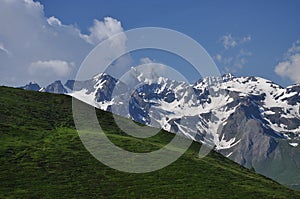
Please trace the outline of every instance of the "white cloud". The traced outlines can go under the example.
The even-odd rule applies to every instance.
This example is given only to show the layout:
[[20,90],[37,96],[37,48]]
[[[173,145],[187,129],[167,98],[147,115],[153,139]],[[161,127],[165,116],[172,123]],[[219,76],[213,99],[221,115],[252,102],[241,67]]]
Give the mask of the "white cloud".
[[247,59],[243,57],[239,57],[241,58],[236,58],[235,62],[233,66],[235,66],[241,69],[241,67],[242,69],[247,62]]
[[294,82],[295,83],[300,83],[300,42],[299,40],[294,43],[293,43],[292,47],[288,50],[285,56],[285,60],[282,61],[278,63],[275,67],[275,73],[280,76],[284,78],[288,78]]
[[222,62],[222,55],[220,54],[216,54],[215,58],[218,62]]
[[[92,44],[97,44],[102,41],[118,33],[121,33],[121,35],[124,31],[121,25],[121,22],[117,20],[110,17],[105,17],[103,22],[96,19],[95,18],[93,26],[88,30],[92,33],[89,35],[83,35],[83,38],[88,42]],[[125,33],[117,42],[116,40],[118,46],[125,46],[126,37]]]
[[222,36],[221,40],[225,49],[227,49],[235,47],[237,45],[237,41],[233,38],[231,34],[227,34],[227,35]]
[[143,64],[154,63],[154,61],[148,57],[145,57],[140,59],[140,63]]
[[252,53],[244,49],[240,49],[237,53],[231,53],[227,52],[226,54],[222,53],[214,55],[214,59],[224,67],[225,71],[226,72],[236,73],[237,69],[242,69],[244,66],[248,61],[248,59],[247,58],[252,55]]
[[252,55],[252,53],[244,48],[244,45],[252,40],[252,37],[249,35],[241,37],[233,37],[232,34],[227,34],[222,36],[220,40],[224,49],[225,49],[215,55],[214,58],[220,65],[224,68],[225,72],[230,72],[234,73],[235,72],[239,69],[243,68],[244,66],[248,61],[248,57]]
[[241,43],[243,43],[248,42],[252,40],[251,36],[248,35],[248,36],[243,37],[240,42]]
[[[37,1],[35,2],[31,0],[24,0],[25,3],[30,7],[34,7],[43,9],[43,6]],[[13,0],[11,1],[15,1],[17,0]],[[5,0],[8,1],[10,0]]]
[[251,56],[252,54],[253,53],[244,49],[240,49],[239,54],[241,56]]
[[239,46],[241,44],[249,42],[253,39],[252,38],[250,35],[242,37],[233,37],[232,34],[225,34],[227,35],[223,35],[220,40],[221,40],[222,43],[224,48],[227,50],[231,48],[233,48]]
[[2,51],[3,52],[7,54],[7,55],[11,55],[11,54],[9,50],[5,48],[4,44],[0,42],[0,53]]
[[286,53],[286,57],[288,57],[294,54],[299,53],[300,53],[300,40],[297,40],[297,41],[293,43],[291,48],[289,49],[288,50],[287,55]]
[[54,75],[58,77],[67,77],[71,72],[74,67],[74,63],[69,63],[65,61],[59,60],[51,60],[47,61],[37,61],[30,64],[29,71],[31,75],[38,75],[41,77],[48,76],[52,76]]
[[247,57],[252,56],[252,53],[246,50],[242,49],[241,48],[235,57],[233,66],[235,66],[241,69],[241,67],[242,69],[247,62],[248,62]]
[[[81,35],[82,38],[87,42],[91,44],[96,45],[105,40],[109,38],[108,43],[104,44],[107,47],[101,46],[106,50],[100,54],[103,55],[93,62],[97,62],[97,66],[101,65],[102,67],[106,64],[101,64],[101,62],[105,63],[105,59],[108,60],[113,60],[118,57],[109,67],[105,72],[116,78],[120,78],[126,71],[130,70],[131,64],[132,64],[132,60],[129,54],[123,55],[126,51],[126,42],[127,38],[122,27],[121,22],[117,20],[110,17],[105,17],[103,21],[95,20],[93,26],[89,29],[90,33],[89,35]],[[112,36],[117,35],[117,38]],[[120,55],[124,56],[119,57]]]
[[[173,68],[162,63],[157,62],[152,59],[148,57],[144,57],[139,60],[140,64],[131,68],[131,70],[127,72],[123,77],[122,75],[121,81],[126,82],[126,84],[130,87],[134,88],[135,86],[141,82],[150,83],[157,83],[159,82],[161,77],[168,78],[174,80],[188,82],[188,80],[178,71]],[[140,81],[136,81],[137,78]]]
[[[15,86],[23,85],[29,81],[34,80],[38,82],[43,86],[59,78],[63,81],[74,78],[77,70],[83,60],[90,51],[100,42],[116,33],[122,33],[123,29],[120,22],[115,19],[108,17],[103,21],[95,20],[89,34],[83,34],[76,26],[63,24],[63,22],[54,16],[47,18],[44,13],[44,7],[38,2],[31,0],[0,0],[0,42],[1,40],[0,53],[1,58],[0,61],[0,84]],[[74,69],[70,71],[68,76],[62,75],[68,72],[59,72],[53,67],[45,67],[45,63],[50,60],[62,60],[70,65],[70,63],[74,63]],[[32,66],[40,60],[44,67],[52,71],[52,75],[44,76],[39,73],[32,73]],[[114,42],[115,47],[119,49],[125,49],[126,35],[122,39]],[[116,53],[111,50],[106,54],[111,54]],[[10,52],[10,56],[2,56]]]
[[53,16],[52,16],[48,18],[47,21],[49,25],[54,26],[62,26],[62,24],[60,20]]

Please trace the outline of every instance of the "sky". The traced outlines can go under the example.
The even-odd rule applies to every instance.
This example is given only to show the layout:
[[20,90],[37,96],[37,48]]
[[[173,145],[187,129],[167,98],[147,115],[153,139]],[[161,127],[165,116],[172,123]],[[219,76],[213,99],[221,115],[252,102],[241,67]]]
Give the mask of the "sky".
[[[149,27],[160,27],[172,29],[187,35],[200,43],[214,60],[221,73],[232,73],[237,76],[260,76],[284,86],[300,82],[300,1],[295,0],[285,1],[268,0],[264,1],[253,0],[245,1],[234,0],[224,1],[220,0],[186,1],[148,1],[140,0],[120,1],[112,0],[108,1],[96,0],[41,0],[37,1],[29,0],[0,0],[0,85],[17,86],[23,85],[31,81],[35,81],[43,86],[59,79],[63,81],[74,78],[79,67],[88,53],[101,42],[111,36],[134,28]],[[199,78],[192,70],[188,69],[188,64],[172,55],[155,51],[146,51],[126,56],[119,64],[134,65],[146,60],[160,63],[183,69],[186,75],[195,81]],[[126,45],[126,38],[122,38],[116,45],[121,49]]]

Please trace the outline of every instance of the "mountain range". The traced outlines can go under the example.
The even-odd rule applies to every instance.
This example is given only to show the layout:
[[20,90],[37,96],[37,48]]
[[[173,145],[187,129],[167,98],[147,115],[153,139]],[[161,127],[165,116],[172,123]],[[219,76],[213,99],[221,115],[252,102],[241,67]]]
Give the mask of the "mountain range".
[[205,77],[192,84],[157,76],[151,79],[138,71],[133,71],[130,79],[132,83],[126,83],[105,73],[99,74],[90,79],[82,81],[69,80],[63,85],[59,80],[42,89],[37,83],[31,83],[21,88],[31,90],[70,95],[97,108],[130,118],[140,123],[155,127],[159,127],[170,132],[181,134],[193,140],[210,146],[216,151],[245,167],[250,168],[287,186],[300,189],[300,146],[298,147],[300,140],[300,83],[284,88],[266,79],[258,77],[236,77],[231,74],[227,74],[220,77]]
[[[67,95],[59,95],[43,92],[30,91],[0,86],[0,175],[0,198],[229,198],[300,198],[300,192],[283,186],[276,182],[247,168],[241,166],[218,153],[212,150],[207,156],[199,159],[199,150],[203,146],[198,142],[194,141],[189,148],[181,157],[171,164],[159,170],[143,173],[129,173],[116,170],[100,162],[85,148],[75,127],[72,111],[72,102],[78,103],[83,110],[93,110],[105,134],[111,142],[125,150],[137,153],[145,153],[159,150],[173,140],[176,134],[157,129],[157,134],[148,138],[140,138],[131,136],[118,127],[114,119],[116,117],[121,119],[124,125],[130,125],[133,121],[92,107]],[[99,149],[105,154],[112,154],[109,148],[103,147]],[[181,150],[175,146],[169,150]]]

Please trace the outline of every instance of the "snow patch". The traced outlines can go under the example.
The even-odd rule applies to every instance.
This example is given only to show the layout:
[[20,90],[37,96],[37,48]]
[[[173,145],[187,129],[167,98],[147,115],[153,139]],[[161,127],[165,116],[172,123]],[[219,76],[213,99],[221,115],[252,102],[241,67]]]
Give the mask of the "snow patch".
[[297,147],[298,145],[298,143],[290,143],[288,144],[294,147]]

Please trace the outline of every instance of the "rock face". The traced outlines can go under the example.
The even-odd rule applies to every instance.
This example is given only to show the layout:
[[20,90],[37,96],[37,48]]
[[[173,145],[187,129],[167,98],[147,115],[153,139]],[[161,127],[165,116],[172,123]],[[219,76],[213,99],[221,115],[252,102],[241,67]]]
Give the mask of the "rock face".
[[201,79],[192,85],[160,77],[150,81],[141,74],[134,74],[133,78],[136,83],[135,87],[130,86],[104,73],[85,81],[79,81],[69,80],[65,85],[67,89],[64,89],[60,82],[56,82],[45,91],[67,93],[77,98],[101,109],[113,112],[150,126],[160,127],[166,130],[186,136],[193,140],[213,146],[216,151],[246,167],[251,168],[284,184],[296,187],[300,184],[300,146],[298,147],[300,140],[300,85],[294,85],[284,88],[268,80],[258,77],[235,77],[230,74],[219,77],[209,77]]
[[62,84],[60,80],[58,80],[49,85],[45,88],[45,92],[60,94],[64,94],[68,92],[67,91],[63,85]]
[[41,87],[36,83],[34,82],[30,82],[26,85],[18,88],[20,88],[26,90],[40,91]]
[[255,167],[256,163],[269,158],[276,148],[278,143],[277,144],[276,138],[280,139],[284,139],[284,137],[276,134],[272,129],[268,128],[259,120],[255,119],[249,114],[249,110],[254,109],[253,105],[247,106],[248,105],[243,105],[238,107],[234,113],[227,119],[227,124],[223,128],[221,132],[220,136],[225,138],[225,140],[229,140],[234,138],[240,140],[238,144],[231,148],[227,149],[221,150],[221,153],[233,160],[248,168]]
[[62,81],[58,80],[49,85],[45,88],[40,87],[37,83],[33,83],[31,82],[28,84],[22,87],[18,87],[25,90],[31,90],[35,91],[46,92],[60,94],[67,94],[68,92],[61,82]]

